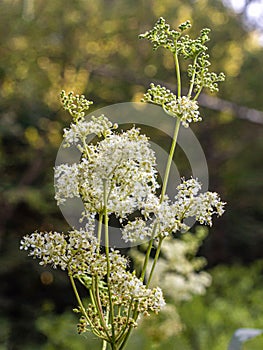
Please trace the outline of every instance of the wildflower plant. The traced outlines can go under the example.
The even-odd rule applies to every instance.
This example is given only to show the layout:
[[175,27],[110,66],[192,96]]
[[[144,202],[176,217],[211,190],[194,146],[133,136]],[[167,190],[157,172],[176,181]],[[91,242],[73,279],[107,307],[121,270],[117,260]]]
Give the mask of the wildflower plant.
[[[74,145],[82,152],[79,163],[59,165],[55,167],[55,198],[58,204],[64,204],[69,198],[80,197],[85,208],[81,218],[83,225],[80,229],[73,228],[69,233],[47,232],[35,232],[24,237],[21,242],[21,249],[29,251],[29,255],[40,260],[40,265],[48,265],[67,271],[78,305],[74,310],[79,316],[78,333],[90,331],[102,340],[102,349],[121,350],[125,348],[132,330],[137,327],[139,319],[158,312],[166,306],[161,286],[151,286],[161,250],[163,249],[161,271],[168,271],[175,286],[178,281],[172,274],[173,270],[191,273],[192,282],[196,279],[190,266],[186,272],[183,267],[166,268],[169,261],[173,261],[170,248],[180,250],[180,244],[176,245],[175,235],[188,231],[187,218],[194,218],[198,223],[212,226],[212,216],[221,216],[224,211],[224,204],[216,192],[201,192],[201,183],[195,178],[183,179],[177,188],[177,195],[171,199],[166,192],[169,174],[175,150],[180,124],[187,128],[191,122],[201,121],[197,99],[203,88],[208,88],[212,91],[218,91],[218,82],[224,80],[223,73],[217,74],[209,71],[209,60],[206,43],[209,39],[209,29],[203,29],[198,38],[192,39],[184,32],[191,27],[189,20],[182,24],[175,31],[161,17],[151,30],[139,36],[150,41],[155,49],[161,47],[170,51],[174,58],[177,86],[177,92],[172,92],[163,86],[151,84],[142,101],[160,105],[165,112],[175,120],[174,134],[162,186],[157,181],[158,174],[155,154],[150,145],[149,138],[141,134],[139,129],[134,127],[126,131],[117,131],[118,126],[104,115],[87,120],[86,113],[92,103],[83,96],[61,91],[61,103],[73,118],[70,127],[64,130],[65,148]],[[123,241],[133,243],[146,242],[145,254],[140,257],[141,265],[132,270],[129,258],[110,245],[109,228],[109,216],[115,216],[122,226],[121,233]],[[186,95],[182,97],[180,59],[191,60],[188,67],[189,89]],[[87,289],[89,300],[81,297],[78,290],[79,283]],[[209,278],[203,273],[200,293],[209,283]],[[89,134],[95,134],[97,141],[92,143],[87,141]],[[191,291],[198,293],[197,285],[189,282]],[[158,279],[167,286],[169,277]],[[188,251],[182,242],[183,256]]]

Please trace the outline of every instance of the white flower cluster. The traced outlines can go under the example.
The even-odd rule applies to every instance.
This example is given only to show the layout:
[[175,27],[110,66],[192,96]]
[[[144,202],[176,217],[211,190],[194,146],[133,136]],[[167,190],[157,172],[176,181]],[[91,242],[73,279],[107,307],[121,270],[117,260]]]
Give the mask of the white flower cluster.
[[[197,99],[203,87],[209,87],[211,91],[217,90],[217,82],[224,80],[224,75],[208,71],[209,62],[206,54],[209,29],[203,29],[197,39],[193,40],[187,35],[183,36],[183,32],[192,26],[189,21],[181,24],[177,30],[172,30],[163,18],[159,18],[153,29],[140,36],[151,41],[155,49],[162,46],[172,52],[175,59],[178,92],[178,96],[165,87],[151,84],[142,101],[158,104],[169,115],[176,118],[175,132],[166,170],[164,183],[160,197],[157,193],[159,186],[157,179],[156,159],[147,137],[134,127],[126,131],[116,132],[118,125],[111,122],[105,115],[85,117],[86,112],[93,102],[86,99],[84,95],[61,92],[61,101],[64,108],[74,118],[69,128],[64,129],[64,147],[75,146],[81,153],[79,163],[59,165],[55,167],[55,198],[59,206],[72,198],[81,198],[85,209],[79,222],[88,222],[84,228],[74,229],[66,234],[55,232],[33,233],[22,238],[20,249],[28,251],[29,255],[40,260],[40,265],[51,265],[67,271],[79,306],[75,311],[81,314],[78,329],[80,333],[90,330],[103,341],[103,349],[109,345],[112,349],[123,349],[130,334],[131,328],[136,326],[140,314],[147,315],[151,312],[158,313],[166,305],[162,291],[156,282],[161,282],[168,296],[176,301],[187,299],[193,294],[202,294],[210,283],[210,276],[204,272],[197,274],[203,264],[203,259],[194,257],[202,237],[192,238],[190,233],[185,233],[189,228],[186,224],[188,218],[194,218],[197,222],[211,226],[213,215],[221,216],[224,211],[224,204],[216,192],[201,192],[201,185],[196,179],[184,180],[177,188],[177,194],[172,200],[165,195],[170,166],[169,162],[173,156],[180,124],[188,128],[190,123],[201,121]],[[142,263],[137,271],[130,271],[127,257],[109,246],[109,220],[111,215],[115,216],[123,226],[121,230],[123,239],[128,242],[150,241],[145,255],[138,251],[134,263],[138,255]],[[188,73],[191,79],[188,96],[181,96],[181,82],[178,56],[194,60],[193,66],[189,66]],[[89,292],[90,300],[86,309],[78,292],[75,280],[83,284]],[[173,233],[184,232],[180,239],[174,239]],[[97,228],[98,239],[95,234],[95,217],[99,217]],[[100,246],[100,239],[104,233],[105,249]],[[157,247],[154,260],[151,253]],[[155,267],[157,277],[152,277]],[[194,91],[195,97],[190,99]],[[153,282],[155,287],[150,288]],[[134,218],[139,211],[139,216]],[[144,279],[148,280],[146,285]]]
[[202,117],[200,116],[198,103],[186,96],[178,97],[174,94],[168,89],[159,85],[155,85],[152,83],[147,91],[144,95],[143,102],[148,102],[156,104],[162,106],[165,112],[174,117],[179,117],[184,127],[189,127],[190,122],[198,122],[202,120]]
[[56,188],[56,198],[59,204],[64,202],[68,198],[81,195],[86,211],[93,213],[102,211],[104,207],[105,189],[107,192],[107,208],[109,214],[113,213],[122,218],[141,207],[143,202],[150,194],[154,193],[159,186],[156,179],[155,156],[146,136],[140,134],[138,129],[133,128],[125,132],[119,134],[113,133],[108,135],[101,141],[94,145],[92,144],[87,145],[88,155],[90,156],[82,158],[79,164],[67,165],[61,165],[55,168]]
[[112,134],[94,146],[89,146],[91,156],[89,160],[84,160],[80,165],[80,176],[81,180],[80,189],[83,200],[87,211],[94,211],[99,212],[102,210],[101,205],[104,204],[103,197],[106,181],[107,189],[107,204],[108,214],[113,213],[122,218],[131,213],[141,206],[141,202],[151,193],[155,192],[158,185],[156,178],[155,159],[154,153],[149,146],[148,140],[145,135],[140,135],[138,129],[134,128],[120,134]]
[[[122,230],[122,238],[127,242],[135,242],[140,243],[145,240],[148,240],[152,238],[166,237],[173,232],[187,230],[188,228],[183,222],[179,220],[174,209],[174,205],[171,205],[168,201],[164,201],[166,202],[158,203],[154,208],[151,204],[151,210],[153,211],[147,213],[148,218],[150,215],[148,214],[154,214],[154,218],[146,220],[143,218],[137,218],[133,221],[129,221]],[[147,209],[149,211],[149,205]],[[145,212],[145,210],[142,211]]]
[[111,275],[110,281],[113,288],[114,296],[118,298],[117,304],[124,305],[128,307],[131,302],[137,302],[138,311],[145,314],[143,315],[148,315],[150,311],[157,313],[165,306],[165,302],[163,297],[162,290],[158,287],[151,289],[146,287],[141,280],[132,273],[124,270],[120,270],[114,269],[114,271]]
[[[97,278],[103,283],[108,273],[108,269],[107,256],[98,249],[98,242],[94,234],[94,227],[92,219],[85,229],[75,230],[71,231],[67,234],[52,232],[39,233],[35,232],[28,236],[25,236],[21,242],[21,249],[25,250],[29,250],[29,256],[40,259],[40,265],[44,265],[51,264],[54,268],[59,267],[63,270],[67,270],[77,278],[78,274],[80,278],[92,276]],[[127,270],[128,266],[128,260],[117,250],[112,250],[109,254],[109,258],[110,278],[108,282],[108,288],[110,288],[113,294],[112,299],[115,305],[120,305],[128,307],[132,303],[137,302],[138,311],[147,314],[152,311],[157,313],[165,304],[161,289],[159,287],[152,289],[147,288],[139,278]],[[109,303],[108,296],[103,295],[105,306]]]
[[67,234],[55,232],[35,232],[30,235],[24,236],[19,249],[29,250],[29,256],[40,259],[40,265],[45,265],[50,264],[55,268],[59,267],[63,270],[68,270],[76,272],[86,272],[88,267],[88,262],[92,260],[98,245],[97,239],[94,235],[94,219],[87,224],[85,229],[73,230]]
[[59,205],[65,202],[67,198],[79,197],[79,186],[78,175],[79,171],[78,166],[77,164],[67,165],[69,164],[63,164],[59,165],[54,168],[54,173],[55,183],[54,185],[56,190],[55,194],[55,198],[57,202],[58,206]]
[[162,286],[167,292],[167,296],[169,293],[171,297],[175,297],[174,293],[169,292],[169,288],[177,291],[176,300],[188,300],[194,295],[201,295],[205,294],[206,290],[211,284],[211,276],[207,273],[203,271],[198,273],[192,273],[187,276],[177,275],[172,271],[170,273],[166,273],[162,281]]
[[178,97],[177,99],[170,102],[166,105],[166,107],[169,113],[180,118],[181,121],[183,126],[187,128],[191,122],[197,122],[202,121],[202,117],[200,116],[198,103],[197,102],[192,100],[186,96],[181,96],[183,97]]
[[193,217],[200,223],[212,226],[212,216],[215,215],[221,216],[224,212],[224,207],[225,203],[221,201],[217,193],[211,192],[200,193],[201,185],[196,179],[192,178],[188,180],[182,180],[182,182],[177,188],[178,192],[175,198],[174,202],[172,202],[166,197],[162,203],[158,197],[152,195],[148,197],[144,205],[142,212],[145,218],[136,218],[136,220],[128,222],[122,231],[122,236],[125,241],[136,242],[142,241],[147,238],[155,238],[168,236],[169,234],[178,232],[179,231],[185,231],[190,228],[184,223],[185,218]]
[[182,220],[188,217],[195,217],[200,224],[204,224],[212,226],[212,216],[214,215],[221,216],[224,212],[224,207],[225,203],[221,201],[219,195],[215,192],[211,192],[199,193],[201,189],[201,184],[195,179],[192,178],[188,180],[183,180],[181,184],[177,187],[178,193],[175,197],[175,202],[174,204],[177,211],[179,219]]
[[71,123],[70,129],[65,128],[63,137],[65,142],[65,147],[69,147],[72,144],[77,144],[81,152],[85,150],[82,144],[85,144],[85,141],[88,135],[94,134],[99,137],[103,136],[106,137],[112,133],[112,129],[116,129],[118,127],[117,124],[112,124],[106,116],[102,115],[98,117],[92,116],[90,121],[86,121],[85,118],[80,119],[77,123]]
[[[110,278],[108,286],[111,290],[111,299],[109,299],[109,295],[107,291],[106,283],[102,282],[101,286],[103,287],[98,290],[100,300],[100,304],[103,309],[109,310],[110,300],[115,309],[120,311],[113,319],[115,336],[117,337],[123,333],[127,327],[137,327],[137,318],[134,318],[134,312],[138,312],[148,317],[153,311],[156,315],[166,305],[163,296],[161,289],[158,287],[152,289],[146,288],[140,280],[129,272],[120,271],[117,274],[117,269],[114,269],[114,273]],[[106,321],[105,323],[101,322],[101,318],[98,317],[98,313],[95,305],[90,303],[87,308],[87,313],[89,316],[89,324],[86,318],[82,316],[80,319],[80,323],[78,326],[79,333],[84,332],[91,328],[99,329],[103,337],[112,336],[112,325]],[[75,309],[74,312],[80,312],[80,309]]]
[[147,222],[141,218],[135,218],[135,219],[136,220],[130,221],[126,224],[122,230],[122,238],[126,243],[129,242],[138,242],[146,240],[151,238],[153,233],[152,232],[153,228],[151,223],[151,225],[147,224]]

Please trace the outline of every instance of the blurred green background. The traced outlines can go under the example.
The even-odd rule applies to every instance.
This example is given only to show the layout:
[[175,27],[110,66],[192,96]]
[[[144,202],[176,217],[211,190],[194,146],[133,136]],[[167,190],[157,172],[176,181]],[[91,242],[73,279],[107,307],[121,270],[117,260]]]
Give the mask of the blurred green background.
[[[94,109],[120,102],[139,101],[151,81],[163,82],[175,87],[173,62],[170,56],[161,49],[154,53],[147,42],[138,40],[138,35],[151,27],[160,15],[175,27],[189,18],[193,24],[191,33],[195,35],[204,27],[212,27],[212,38],[209,44],[213,71],[225,71],[227,78],[217,96],[202,95],[200,101],[205,121],[192,127],[206,153],[210,176],[210,189],[219,192],[228,205],[225,215],[216,222],[199,253],[208,259],[208,269],[213,277],[213,284],[205,295],[176,306],[184,324],[182,333],[175,338],[153,332],[150,323],[143,331],[134,333],[129,349],[192,349],[196,350],[225,349],[235,329],[242,327],[263,327],[263,263],[263,175],[263,97],[263,64],[262,29],[258,23],[247,16],[251,0],[237,14],[226,1],[216,0],[126,0],[53,0],[0,0],[0,163],[1,178],[0,215],[0,350],[25,350],[68,350],[97,349],[98,344],[91,335],[86,337],[76,335],[75,318],[71,311],[75,301],[65,274],[38,265],[19,250],[19,242],[22,236],[35,230],[67,230],[68,226],[54,201],[53,168],[57,151],[62,139],[62,129],[70,124],[70,118],[61,108],[58,97],[61,89],[83,93],[94,102]],[[245,345],[245,349],[263,349],[263,340],[259,337]]]

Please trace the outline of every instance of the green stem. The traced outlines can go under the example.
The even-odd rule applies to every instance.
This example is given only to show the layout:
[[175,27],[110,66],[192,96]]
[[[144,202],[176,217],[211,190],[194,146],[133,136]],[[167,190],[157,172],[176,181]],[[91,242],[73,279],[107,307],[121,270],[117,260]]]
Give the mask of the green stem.
[[95,335],[96,335],[99,337],[101,337],[101,334],[98,332],[97,331],[89,317],[82,302],[77,289],[74,279],[71,272],[68,273],[70,279],[71,285],[72,283],[73,290],[80,308],[81,312],[88,322]]
[[110,267],[109,246],[109,232],[108,225],[109,217],[108,219],[107,200],[107,180],[104,180],[103,184],[104,190],[104,212],[105,240],[105,249],[107,264],[107,283],[109,300],[110,312],[110,319],[112,330],[112,341],[111,345],[113,350],[116,349],[115,343],[115,339],[114,318],[114,309],[112,299],[112,295],[110,285]]
[[164,199],[168,183],[169,176],[170,174],[170,170],[173,159],[174,154],[177,142],[178,135],[180,127],[180,118],[176,118],[176,123],[174,132],[173,139],[169,154],[166,167],[164,178],[161,195],[160,198],[160,202],[161,204]]
[[79,306],[82,313],[85,317],[89,323],[90,325],[91,323],[89,317],[86,312],[85,307],[84,307],[78,292],[74,279],[71,272],[69,271],[68,273],[71,284]]
[[149,261],[151,251],[153,243],[153,239],[152,238],[149,242],[147,250],[145,255],[144,262],[140,278],[142,279],[140,280],[143,280],[145,276],[146,272],[147,265]]
[[133,301],[133,297],[130,303],[127,315],[127,319],[124,327],[119,334],[117,340],[115,341],[119,342],[123,341],[121,340],[124,339],[126,330],[127,330],[128,326],[131,313],[132,305]]
[[[181,119],[177,118],[174,132],[173,139],[168,158],[167,162],[162,190],[160,198],[160,204],[164,200],[164,196],[166,192],[170,170],[175,150],[179,131],[180,125],[180,120]],[[151,252],[153,245],[153,237],[149,242],[147,250],[144,261],[144,263],[141,275],[141,279],[144,279]],[[160,238],[160,240],[157,249],[152,267],[150,272],[149,279],[147,283],[147,288],[152,278],[152,277],[161,249],[161,245],[164,238]],[[128,331],[119,350],[122,350],[126,344],[132,329],[131,325]],[[135,322],[138,317],[139,313],[137,310],[137,305],[135,305],[134,315],[133,317]],[[155,225],[153,229],[153,236],[158,226]]]
[[181,79],[180,68],[177,52],[175,52],[174,56],[175,68],[177,80],[177,93],[178,97],[181,97]]
[[198,55],[197,55],[194,60],[193,67],[194,67],[194,71],[192,76],[189,89],[187,97],[188,95],[189,99],[191,97],[194,85],[196,72],[197,65],[197,61]]
[[[173,139],[168,158],[167,162],[166,167],[163,184],[160,199],[160,203],[162,203],[163,202],[167,187],[172,162],[177,142],[178,135],[180,127],[180,120],[181,119],[177,118],[174,132]],[[141,275],[142,280],[145,276],[146,270],[150,255],[153,244],[153,237],[149,242],[147,250],[144,261],[144,263]],[[153,231],[153,235],[154,235],[156,228],[154,225]]]
[[101,212],[99,215],[98,229],[98,233],[97,235],[98,241],[97,254],[99,254],[101,241],[102,225],[103,218],[103,214]]
[[[160,198],[160,202],[161,204],[164,199],[165,194],[167,188],[170,171],[171,166],[174,154],[178,136],[180,125],[180,119],[176,117],[176,123],[174,132],[173,139],[168,158],[167,162],[166,167],[163,184]],[[175,52],[174,56],[175,68],[177,80],[177,92],[179,98],[181,95],[181,82],[180,67],[177,52]],[[149,259],[153,244],[153,237],[149,242],[146,254],[142,271],[141,276],[142,280],[145,276],[146,270]],[[153,231],[155,231],[157,227],[154,227]]]
[[193,99],[193,101],[196,101],[198,98],[203,88],[203,87],[202,85],[196,94]]
[[92,302],[97,311],[98,316],[102,327],[107,337],[107,340],[110,341],[110,336],[107,328],[107,324],[105,322],[102,308],[100,300],[98,285],[97,280],[97,276],[93,276],[92,279],[92,289],[90,290],[90,294]]
[[97,309],[97,306],[94,295],[95,294],[94,291],[95,287],[94,286],[93,276],[92,278],[92,285],[90,289],[89,290],[91,302],[93,306]]
[[[161,204],[164,199],[164,197],[166,192],[171,166],[177,142],[178,135],[180,126],[180,120],[181,119],[177,118],[174,132],[173,139],[168,158],[167,162],[166,167],[163,184],[160,198],[160,202]],[[148,262],[149,262],[150,254],[152,249],[153,243],[153,238],[149,241],[149,242],[147,250],[145,257],[141,275],[141,279],[144,279]],[[153,237],[156,230],[156,226],[154,226],[153,231]],[[156,264],[156,262],[153,267],[154,270]],[[153,272],[153,270],[152,269],[151,272],[151,276]],[[161,247],[158,246],[159,250]],[[159,252],[158,255],[159,257]]]
[[103,340],[102,345],[102,349],[100,350],[106,350],[107,348],[107,341]]
[[150,284],[153,274],[154,270],[160,254],[162,242],[164,239],[164,237],[160,238],[159,237],[159,241],[157,249],[155,255],[153,263],[146,286],[148,288]]
[[126,334],[126,335],[120,347],[119,346],[119,350],[123,350],[126,345],[129,338],[130,334],[132,330],[132,327],[130,326],[127,333]]
[[86,141],[86,137],[85,137],[83,138],[82,139],[83,144],[87,157],[89,161],[90,159],[90,154]]

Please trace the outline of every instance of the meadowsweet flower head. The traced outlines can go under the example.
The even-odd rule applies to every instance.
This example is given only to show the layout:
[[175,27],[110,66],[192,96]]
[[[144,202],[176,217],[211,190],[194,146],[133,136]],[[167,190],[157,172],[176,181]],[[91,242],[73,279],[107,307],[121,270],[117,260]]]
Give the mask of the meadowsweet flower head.
[[191,122],[197,122],[202,120],[202,117],[200,116],[198,103],[186,96],[178,97],[174,94],[168,89],[159,85],[155,85],[152,83],[142,99],[143,102],[148,102],[159,105],[163,108],[166,113],[172,116],[180,119],[184,127],[188,127]]
[[67,198],[79,197],[79,182],[78,178],[79,170],[78,164],[74,164],[70,165],[66,164],[62,164],[57,166],[54,168],[54,174],[55,184],[54,184],[56,192],[55,193],[55,199],[57,200],[57,204],[59,205],[65,202]]
[[174,209],[177,213],[179,219],[183,220],[188,217],[195,217],[198,222],[202,224],[206,224],[212,227],[212,216],[215,215],[220,216],[224,213],[224,209],[225,203],[221,201],[219,195],[215,192],[210,192],[200,193],[201,188],[201,184],[197,180],[192,178],[193,179],[185,180],[183,179],[182,183],[177,187],[179,193],[175,196]]
[[92,116],[90,121],[85,120],[85,119],[77,121],[77,123],[71,123],[70,128],[64,129],[64,133],[63,137],[65,142],[64,146],[67,147],[71,146],[73,144],[77,144],[81,152],[85,150],[84,146],[88,135],[94,134],[101,138],[101,136],[105,137],[111,134],[113,129],[117,129],[117,124],[112,124],[106,116],[102,115],[98,117]]
[[140,134],[138,129],[133,128],[120,134],[112,133],[96,144],[87,145],[88,154],[88,158],[82,158],[79,164],[67,165],[61,165],[55,168],[56,188],[57,192],[55,197],[59,203],[63,203],[67,198],[77,197],[81,196],[87,212],[101,212],[104,207],[105,183],[107,188],[107,206],[109,214],[114,213],[120,217],[124,217],[140,207],[145,198],[151,193],[154,193],[159,186],[156,177],[157,172],[155,168],[155,156],[146,136]]
[[54,268],[59,267],[63,270],[78,271],[82,271],[94,252],[98,244],[95,236],[94,235],[94,224],[90,222],[85,229],[73,230],[66,234],[55,232],[35,232],[30,235],[25,236],[21,242],[21,249],[29,251],[29,255],[34,257],[40,259],[40,265],[52,265]]
[[168,237],[171,233],[184,232],[188,231],[189,227],[185,224],[185,220],[192,217],[201,224],[212,226],[212,216],[214,215],[221,216],[224,212],[224,207],[225,203],[221,201],[219,195],[215,192],[210,192],[200,193],[201,189],[201,184],[195,179],[192,178],[188,180],[183,179],[181,184],[177,186],[177,194],[172,202],[166,195],[161,203],[159,197],[152,195],[145,202],[141,212],[144,217],[138,218],[133,221],[129,221],[122,229],[122,238],[127,242],[138,242],[153,238],[157,239]]
[[127,223],[122,230],[122,238],[126,243],[129,242],[137,242],[143,241],[146,239],[150,239],[152,236],[152,225],[147,224],[147,222],[141,218],[136,218],[136,219]]
[[180,118],[181,122],[184,127],[188,127],[191,122],[197,122],[202,121],[202,117],[200,116],[198,104],[197,102],[192,100],[185,96],[181,97],[178,97],[177,99],[170,102],[165,106],[169,114],[177,117]]
[[113,290],[116,297],[117,296],[122,305],[126,303],[128,304],[132,299],[138,303],[138,310],[142,313],[144,313],[148,315],[150,311],[158,313],[165,305],[165,303],[161,289],[159,287],[152,289],[146,287],[141,280],[132,273],[122,270],[117,271],[117,268],[111,275],[110,280],[113,286]]

